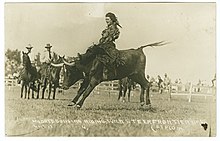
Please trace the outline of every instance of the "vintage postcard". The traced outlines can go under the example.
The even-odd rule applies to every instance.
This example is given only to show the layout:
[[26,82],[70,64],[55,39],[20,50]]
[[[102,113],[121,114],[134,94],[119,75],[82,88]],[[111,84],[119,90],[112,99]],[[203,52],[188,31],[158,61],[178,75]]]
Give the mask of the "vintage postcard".
[[133,2],[127,3],[25,3],[16,3],[8,2],[4,4],[5,44],[4,60],[5,68],[5,136],[42,137],[132,137],[216,137],[216,3],[207,2],[201,3],[152,3],[148,2],[138,3]]

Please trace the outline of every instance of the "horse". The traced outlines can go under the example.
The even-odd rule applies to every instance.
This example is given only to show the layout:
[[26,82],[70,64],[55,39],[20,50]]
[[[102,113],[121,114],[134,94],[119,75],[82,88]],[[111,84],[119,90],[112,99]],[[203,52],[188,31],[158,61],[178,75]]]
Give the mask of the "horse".
[[[36,79],[37,81],[39,76],[40,75],[38,75],[36,67],[32,66],[30,59],[28,55],[28,53],[22,52],[22,56],[23,64],[22,62],[23,67],[20,74],[21,84],[21,98],[23,98],[23,91],[25,87],[25,97],[26,99],[27,91],[27,87],[28,89],[28,100],[30,97],[29,98],[30,90],[31,88],[32,90],[32,98],[34,98],[34,91],[37,91],[35,90],[34,89]],[[39,95],[39,91],[37,90],[38,95]]]
[[[88,58],[87,59],[83,61],[82,58],[79,58],[74,61],[70,63],[63,60],[63,62],[66,67],[67,66],[71,67],[71,68],[76,71],[70,76],[70,74],[65,74],[64,77],[64,82],[66,81],[68,85],[69,83],[67,82],[71,82],[73,83],[74,82],[69,80],[73,78],[75,82],[77,80],[73,77],[77,77],[78,72],[79,73],[83,74],[83,83],[81,86],[81,91],[78,91],[77,95],[74,98],[69,106],[73,106],[75,105],[77,109],[81,108],[85,100],[89,95],[94,88],[99,84],[104,81],[118,80],[127,77],[140,84],[141,88],[140,100],[141,106],[144,106],[145,102],[144,97],[145,90],[146,92],[146,105],[150,107],[151,104],[149,96],[149,83],[145,77],[145,71],[146,57],[143,52],[143,48],[148,47],[161,46],[167,44],[162,42],[157,42],[155,43],[142,46],[137,49],[120,50],[120,55],[125,57],[124,58],[124,62],[125,62],[123,66],[118,66],[115,71],[116,71],[116,75],[110,75],[106,78],[103,77],[104,64],[99,61],[96,56],[101,52],[103,52],[102,48],[89,48],[86,53],[90,54]],[[95,70],[92,73],[91,70]],[[78,99],[82,96],[80,100]],[[63,64],[60,64],[61,67]],[[68,71],[63,71],[66,72]]]
[[128,77],[124,77],[126,78],[121,79],[118,81],[119,89],[119,93],[118,100],[120,100],[122,96],[122,101],[125,102],[125,99],[127,91],[128,91],[128,102],[130,102],[130,93],[132,88],[135,89],[135,84],[136,86],[135,82],[134,82],[130,79]]
[[58,56],[55,52],[54,55],[54,56],[51,63],[47,64],[49,63],[43,63],[41,66],[39,71],[41,75],[41,81],[42,85],[41,83],[42,91],[42,99],[44,99],[44,97],[45,91],[48,85],[49,85],[49,92],[48,99],[50,99],[51,95],[52,87],[53,89],[53,94],[52,99],[55,99],[56,90],[59,86],[60,73],[61,69],[61,68],[54,67],[54,66],[50,64],[62,63],[63,61],[62,57]]

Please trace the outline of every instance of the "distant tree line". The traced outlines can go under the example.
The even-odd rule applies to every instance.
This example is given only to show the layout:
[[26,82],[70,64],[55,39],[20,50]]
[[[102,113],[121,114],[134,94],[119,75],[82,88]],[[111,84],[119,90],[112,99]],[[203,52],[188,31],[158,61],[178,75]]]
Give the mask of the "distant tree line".
[[5,53],[5,76],[11,75],[12,77],[16,72],[17,74],[20,68],[21,61],[20,54],[22,52],[17,49],[15,50],[7,49]]
[[8,60],[12,61],[13,60],[17,62],[19,65],[21,63],[20,52],[22,52],[16,49],[17,50],[13,50],[7,49],[5,55]]

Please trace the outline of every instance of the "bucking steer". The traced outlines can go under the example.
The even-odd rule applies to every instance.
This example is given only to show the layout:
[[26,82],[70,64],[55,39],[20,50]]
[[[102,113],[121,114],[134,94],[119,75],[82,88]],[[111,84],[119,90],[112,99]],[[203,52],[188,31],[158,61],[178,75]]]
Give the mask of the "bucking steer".
[[[143,52],[143,48],[148,47],[152,47],[165,45],[167,43],[161,42],[157,42],[155,43],[142,46],[137,49],[120,50],[120,55],[123,56],[124,64],[125,65],[121,65],[116,68],[116,76],[111,76],[113,75],[108,76],[107,79],[103,78],[103,71],[104,65],[97,58],[97,54],[99,54],[103,50],[100,48],[86,50],[88,51],[86,52],[91,54],[89,59],[86,60],[86,62],[78,57],[74,61],[70,62],[63,60],[64,63],[57,65],[57,67],[62,67],[60,66],[64,65],[64,75],[63,88],[67,89],[69,87],[79,80],[79,79],[83,79],[83,82],[77,94],[74,98],[69,106],[75,106],[79,110],[82,106],[85,100],[96,86],[102,82],[105,81],[109,81],[123,79],[121,78],[127,77],[133,81],[139,84],[140,84],[141,88],[140,100],[141,106],[144,106],[145,102],[148,107],[151,104],[149,96],[149,83],[145,77],[145,71],[146,57]],[[95,72],[91,72],[91,70],[94,70],[93,66],[96,66]],[[144,100],[144,94],[146,90],[146,100]],[[82,96],[80,100],[78,99]]]

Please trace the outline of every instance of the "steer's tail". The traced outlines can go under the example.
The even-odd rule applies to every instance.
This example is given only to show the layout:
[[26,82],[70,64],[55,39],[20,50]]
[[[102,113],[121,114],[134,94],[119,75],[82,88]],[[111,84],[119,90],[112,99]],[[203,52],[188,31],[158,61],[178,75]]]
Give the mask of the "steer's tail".
[[162,46],[168,44],[169,44],[169,42],[161,41],[159,42],[157,42],[145,45],[138,48],[138,50],[141,49],[141,50],[146,47],[155,47]]

